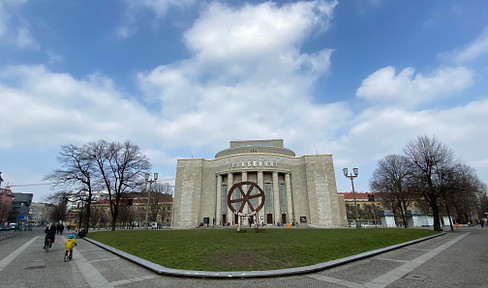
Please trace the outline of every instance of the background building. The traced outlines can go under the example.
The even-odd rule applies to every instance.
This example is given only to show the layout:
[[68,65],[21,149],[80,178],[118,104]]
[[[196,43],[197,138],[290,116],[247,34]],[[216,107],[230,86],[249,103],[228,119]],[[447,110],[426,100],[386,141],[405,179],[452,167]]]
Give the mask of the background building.
[[30,221],[31,216],[30,215],[30,206],[32,202],[33,194],[31,193],[13,193],[13,197],[8,217],[8,222],[19,222]]
[[[144,225],[146,213],[148,210],[148,222],[152,223],[156,222],[158,228],[169,227],[171,224],[173,198],[171,194],[161,193],[155,198],[156,193],[153,192],[149,204],[149,208],[147,209],[148,198],[143,196],[138,193],[125,193],[121,199],[118,212],[119,212],[116,225],[123,227],[139,227]],[[86,220],[87,210],[86,203],[71,208],[68,212],[65,219],[65,224],[73,227],[80,226],[80,222],[89,221],[89,227],[110,227],[112,216],[110,212],[110,201],[101,196],[100,200],[93,201],[90,206],[90,219]]]
[[50,203],[32,203],[30,207],[30,214],[32,218],[32,223],[35,225],[44,225],[51,222],[51,216],[53,213],[54,208],[55,210],[55,205]]
[[[404,227],[404,221],[399,208],[395,207],[395,211],[390,208],[383,200],[380,193],[356,192],[355,194],[359,217],[362,227]],[[416,201],[415,201],[408,205],[408,209],[404,212],[408,227],[433,227],[433,215],[427,211],[422,212],[419,208]],[[354,226],[354,217],[355,213],[354,204],[354,195],[350,192],[339,192],[344,196],[349,226]],[[450,224],[448,215],[441,212],[441,225],[446,226]]]
[[[216,154],[215,159],[178,159],[177,164],[173,209],[173,228],[189,228],[197,226],[201,223],[213,225],[236,224],[238,218],[227,205],[227,195],[232,186],[239,182],[249,181],[256,184],[263,190],[265,197],[264,206],[256,216],[257,220],[260,224],[295,223],[302,225],[310,225],[324,227],[339,227],[347,225],[344,201],[343,196],[339,196],[337,192],[333,163],[331,154],[323,154],[296,156],[292,150],[285,148],[283,139],[268,140],[230,141],[230,148],[221,151]],[[241,213],[249,215],[252,210],[247,203]],[[253,208],[259,205],[260,198],[251,199]],[[231,200],[241,198],[240,193],[234,191]],[[260,191],[250,191],[251,196]]]
[[0,188],[0,226],[5,223],[8,219],[9,212],[11,207],[12,199],[13,201],[14,196],[10,189],[4,188]]

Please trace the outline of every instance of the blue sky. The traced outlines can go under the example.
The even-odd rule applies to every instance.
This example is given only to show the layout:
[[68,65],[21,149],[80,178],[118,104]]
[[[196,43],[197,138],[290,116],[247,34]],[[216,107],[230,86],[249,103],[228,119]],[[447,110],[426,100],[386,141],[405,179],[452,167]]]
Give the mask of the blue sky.
[[[454,151],[460,159],[475,168],[481,180],[488,184],[488,161],[486,124],[488,120],[488,22],[486,1],[280,1],[110,0],[104,1],[2,0],[0,6],[0,170],[5,181],[12,185],[43,183],[44,176],[60,165],[55,161],[62,144],[80,145],[101,139],[112,141],[132,140],[150,157],[154,172],[159,172],[162,178],[173,178],[176,171],[176,159],[191,157],[213,158],[217,152],[228,147],[229,140],[284,138],[285,146],[298,154],[333,153],[338,191],[351,191],[350,182],[342,174],[342,167],[359,167],[360,176],[355,180],[356,191],[368,191],[370,177],[378,161],[389,154],[401,153],[404,146],[419,135],[435,136]],[[12,187],[13,192],[34,192],[34,201],[40,201],[51,192],[48,186]]]

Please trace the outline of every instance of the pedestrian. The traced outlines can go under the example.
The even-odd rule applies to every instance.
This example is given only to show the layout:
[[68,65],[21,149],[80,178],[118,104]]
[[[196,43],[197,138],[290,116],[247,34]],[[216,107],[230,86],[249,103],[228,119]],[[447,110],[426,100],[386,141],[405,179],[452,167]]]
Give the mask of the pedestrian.
[[60,230],[60,234],[59,232],[60,236],[63,232],[64,230],[64,226],[61,222],[60,226],[61,224]]
[[485,219],[482,218],[480,222],[481,226],[482,229],[484,227]]
[[77,233],[78,238],[84,238],[86,235],[86,231],[85,233],[84,229],[80,228],[78,234]]

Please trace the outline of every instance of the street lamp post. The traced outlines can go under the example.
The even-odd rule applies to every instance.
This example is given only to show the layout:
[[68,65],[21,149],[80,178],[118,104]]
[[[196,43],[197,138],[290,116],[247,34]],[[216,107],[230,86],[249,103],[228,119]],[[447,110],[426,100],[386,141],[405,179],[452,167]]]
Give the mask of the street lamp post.
[[156,182],[158,178],[158,173],[154,173],[153,175],[153,179],[150,179],[150,175],[149,173],[145,173],[146,191],[147,189],[147,183],[149,183],[149,188],[147,198],[146,213],[145,220],[146,230],[148,230],[148,218],[149,206],[151,187],[152,183]]
[[353,179],[357,177],[358,175],[358,168],[353,168],[351,173],[348,173],[348,168],[343,168],[343,172],[345,177],[350,179],[351,181],[353,198],[354,200],[355,212],[355,216],[356,228],[361,228],[361,224],[359,220],[358,208],[357,205],[355,192],[354,187]]

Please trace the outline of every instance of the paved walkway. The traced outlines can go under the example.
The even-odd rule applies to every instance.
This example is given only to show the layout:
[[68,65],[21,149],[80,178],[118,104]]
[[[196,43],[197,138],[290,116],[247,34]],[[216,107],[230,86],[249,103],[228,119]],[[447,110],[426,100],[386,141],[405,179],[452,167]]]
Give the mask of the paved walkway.
[[[0,288],[20,288],[27,287],[44,288],[61,287],[80,288],[91,287],[96,288],[177,287],[222,287],[263,287],[278,288],[297,287],[301,288],[316,287],[374,287],[402,288],[411,287],[485,287],[488,258],[488,228],[482,229],[478,226],[445,233],[444,235],[391,250],[377,254],[358,256],[336,263],[325,270],[325,263],[308,267],[308,271],[293,271],[289,274],[282,270],[274,271],[260,271],[264,273],[256,276],[235,274],[229,277],[227,273],[217,276],[213,275],[209,277],[201,272],[197,275],[186,275],[187,271],[174,270],[177,274],[159,267],[162,271],[146,268],[102,248],[79,238],[72,262],[63,262],[65,236],[58,236],[50,252],[46,254],[42,249],[44,234],[38,231],[24,232],[15,237],[0,241]],[[186,276],[176,278],[172,275]]]

